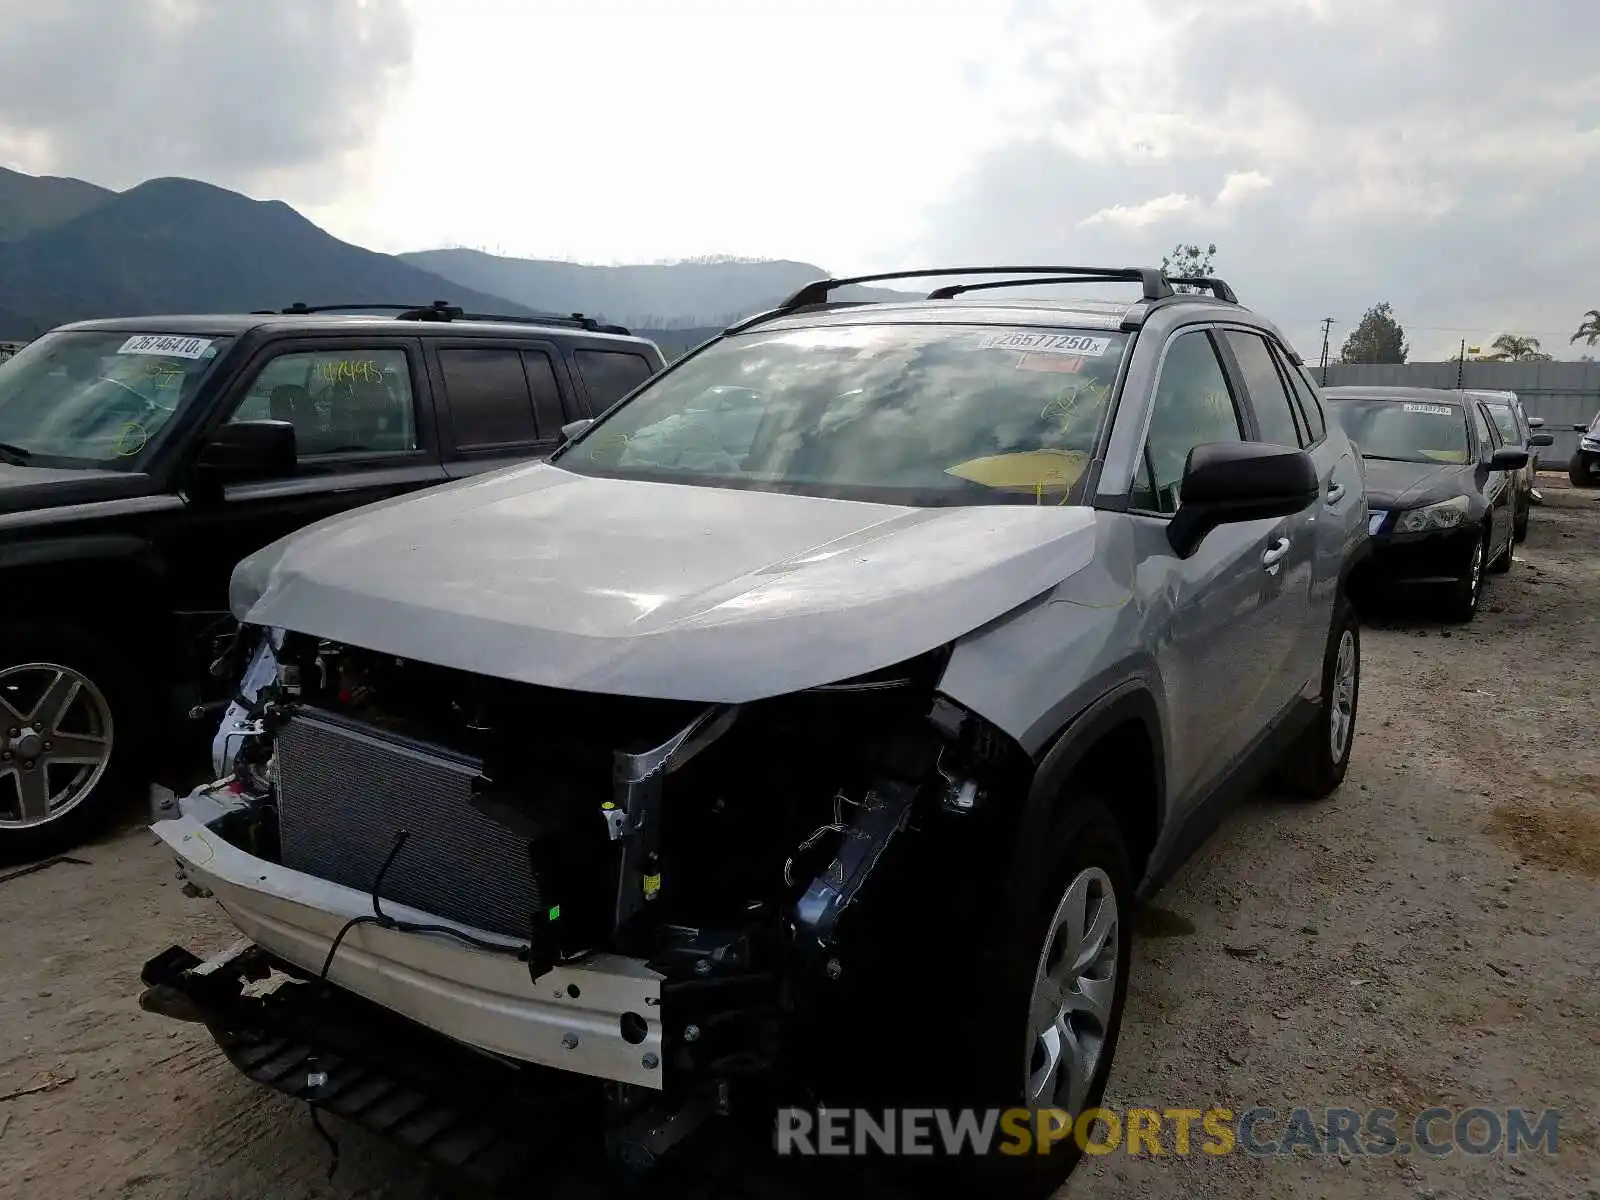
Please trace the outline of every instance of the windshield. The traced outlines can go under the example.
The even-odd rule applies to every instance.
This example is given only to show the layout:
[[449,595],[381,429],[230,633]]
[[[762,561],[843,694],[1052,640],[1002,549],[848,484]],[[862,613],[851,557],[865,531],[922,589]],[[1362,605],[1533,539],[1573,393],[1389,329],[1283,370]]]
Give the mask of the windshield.
[[67,331],[46,334],[0,364],[0,461],[46,466],[133,467],[232,340],[122,331]]
[[1465,464],[1472,461],[1464,413],[1457,405],[1358,399],[1334,399],[1329,406],[1347,435],[1359,448],[1364,458],[1402,461]]
[[1114,387],[1128,337],[1117,332],[962,326],[877,325],[827,327],[736,335],[716,344],[649,383],[553,459],[566,469],[589,475],[798,493],[913,505],[1074,504]]

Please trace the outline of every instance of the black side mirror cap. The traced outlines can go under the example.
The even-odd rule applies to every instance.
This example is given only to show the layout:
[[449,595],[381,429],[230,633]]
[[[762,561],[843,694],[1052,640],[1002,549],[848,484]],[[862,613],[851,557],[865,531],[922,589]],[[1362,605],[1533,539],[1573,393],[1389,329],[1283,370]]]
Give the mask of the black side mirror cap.
[[284,477],[294,474],[297,461],[297,446],[294,426],[287,421],[261,420],[226,423],[219,427],[204,444],[196,461],[196,478],[211,485]]
[[1222,524],[1288,516],[1305,510],[1317,501],[1320,491],[1318,472],[1310,456],[1301,449],[1263,443],[1209,443],[1195,446],[1189,453],[1180,487],[1180,507],[1168,526],[1168,542],[1180,557],[1190,557],[1213,528]]
[[1554,439],[1553,435],[1546,433],[1534,433],[1529,440],[1529,444],[1534,447],[1547,447],[1554,444]]
[[570,422],[562,426],[560,430],[563,441],[570,441],[594,423],[591,417]]
[[1489,456],[1486,465],[1490,470],[1501,471],[1519,470],[1527,465],[1530,459],[1529,453],[1525,450],[1509,447],[1496,450]]

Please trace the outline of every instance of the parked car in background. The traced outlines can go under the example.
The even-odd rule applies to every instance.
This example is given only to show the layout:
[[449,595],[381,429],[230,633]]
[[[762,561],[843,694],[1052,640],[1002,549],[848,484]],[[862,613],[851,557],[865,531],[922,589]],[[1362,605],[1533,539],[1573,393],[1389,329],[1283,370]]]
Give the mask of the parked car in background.
[[1574,431],[1580,434],[1579,444],[1568,463],[1568,473],[1571,484],[1576,487],[1600,486],[1600,413],[1587,425],[1574,425]]
[[1469,390],[1464,394],[1483,403],[1495,425],[1501,444],[1528,450],[1529,460],[1526,466],[1513,474],[1514,528],[1516,541],[1520,542],[1526,539],[1531,509],[1535,504],[1539,449],[1553,444],[1554,440],[1550,434],[1538,431],[1543,419],[1528,417],[1516,393],[1511,391]]
[[[205,1021],[240,1070],[451,1162],[499,1148],[549,1166],[586,1144],[651,1161],[716,1111],[758,1112],[774,1086],[820,1097],[1083,1111],[1097,1103],[1111,1068],[1129,975],[1133,906],[1265,771],[1305,798],[1337,789],[1350,758],[1359,691],[1360,637],[1343,585],[1368,541],[1360,462],[1288,343],[1218,280],[1183,280],[1213,294],[1178,294],[1160,269],[989,268],[819,281],[673,364],[541,463],[321,523],[244,560],[233,576],[234,613],[262,639],[239,709],[224,720],[230,781],[162,801],[154,829],[196,887],[215,895],[253,943],[209,961],[176,946],[145,964],[146,1008]],[[1069,1138],[1058,1154],[994,1158],[991,1194],[1048,1196],[1077,1157]],[[984,275],[905,303],[832,303],[847,284]],[[995,286],[1120,282],[1138,288],[1128,300],[997,300]],[[276,963],[311,986],[282,987],[264,1003],[244,980]],[[959,1005],[926,1002],[949,983],[953,946],[965,947]],[[407,1121],[383,1117],[377,1095],[406,1096]],[[547,1098],[542,1116],[517,1109],[508,1091]]]
[[1442,590],[1444,614],[1454,620],[1471,620],[1478,608],[1484,571],[1507,571],[1514,560],[1514,474],[1527,463],[1528,451],[1502,443],[1485,403],[1458,391],[1400,387],[1347,386],[1324,389],[1330,412],[1357,446],[1364,460],[1373,549],[1354,582],[1358,589],[1424,585]]
[[345,314],[298,305],[285,312],[86,321],[45,333],[0,366],[0,858],[38,856],[70,845],[93,829],[113,795],[171,765],[174,747],[201,728],[182,719],[191,708],[231,697],[227,583],[239,557],[321,517],[547,453],[560,443],[560,425],[596,415],[664,365],[654,344],[584,317],[479,320],[438,302],[385,316]]

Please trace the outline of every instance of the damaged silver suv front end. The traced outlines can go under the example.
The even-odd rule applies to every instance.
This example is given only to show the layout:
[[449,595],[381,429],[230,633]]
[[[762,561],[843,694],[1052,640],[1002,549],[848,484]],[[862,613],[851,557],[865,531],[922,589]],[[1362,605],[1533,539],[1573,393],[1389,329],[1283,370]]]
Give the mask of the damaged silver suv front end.
[[[846,976],[866,978],[901,886],[880,877],[873,920],[851,927],[890,841],[907,833],[957,839],[990,790],[1027,775],[1015,744],[935,691],[944,650],[866,676],[748,704],[707,704],[594,696],[496,680],[276,630],[261,645],[216,741],[219,782],[158,803],[153,830],[173,854],[190,893],[216,899],[247,940],[209,963],[176,947],[145,965],[146,1008],[207,1023],[237,1066],[261,1082],[340,1112],[338,1097],[373,1088],[374,1063],[317,1042],[332,1027],[399,1020],[394,1043],[368,1056],[382,1062],[413,1055],[418,1039],[473,1049],[503,1070],[477,1098],[535,1080],[567,1118],[586,1099],[606,1150],[649,1162],[756,1079],[765,1087],[841,1045],[830,1031],[830,998]],[[437,1090],[381,1072],[381,1088],[419,1096]],[[466,1122],[474,1098],[455,1098],[434,1122]]]

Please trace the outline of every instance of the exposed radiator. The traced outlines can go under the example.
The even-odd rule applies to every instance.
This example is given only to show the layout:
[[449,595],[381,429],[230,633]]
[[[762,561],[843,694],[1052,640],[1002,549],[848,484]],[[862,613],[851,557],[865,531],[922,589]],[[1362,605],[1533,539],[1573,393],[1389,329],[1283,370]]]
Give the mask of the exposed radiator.
[[482,765],[441,749],[398,740],[332,716],[302,710],[285,723],[277,736],[279,825],[284,866],[366,892],[370,890],[400,828],[409,832],[407,843],[385,876],[380,897],[489,931],[525,939],[529,931],[530,877],[526,842],[473,808],[470,783]]

